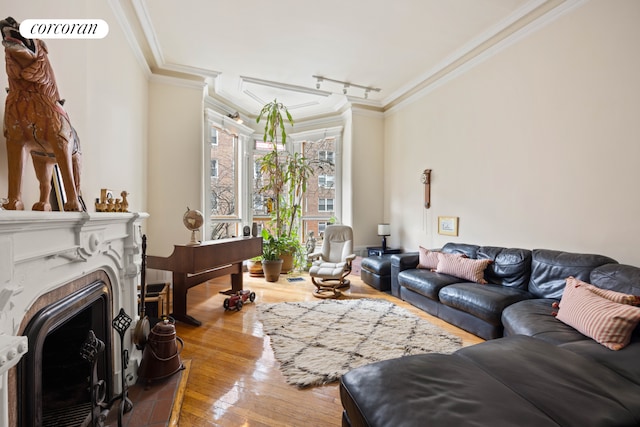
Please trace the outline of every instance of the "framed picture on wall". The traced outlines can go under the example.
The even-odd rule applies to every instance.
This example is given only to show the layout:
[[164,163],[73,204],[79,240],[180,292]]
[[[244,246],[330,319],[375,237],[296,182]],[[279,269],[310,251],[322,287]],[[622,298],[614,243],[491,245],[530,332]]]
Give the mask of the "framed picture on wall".
[[459,218],[450,216],[438,216],[438,234],[445,235],[454,236],[458,236],[458,226]]

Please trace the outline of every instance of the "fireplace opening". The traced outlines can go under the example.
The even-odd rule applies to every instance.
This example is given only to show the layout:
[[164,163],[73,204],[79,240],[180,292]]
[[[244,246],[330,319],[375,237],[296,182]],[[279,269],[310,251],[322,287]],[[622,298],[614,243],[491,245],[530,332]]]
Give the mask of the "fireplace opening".
[[105,395],[108,402],[112,394],[113,382],[111,293],[109,288],[103,281],[99,280],[49,305],[36,313],[24,331],[29,340],[29,351],[21,361],[18,370],[19,397],[18,401],[20,422],[20,426],[79,426],[90,415],[93,405],[91,397],[91,386],[92,367],[81,355],[81,349],[91,330],[105,345],[105,350],[97,356],[97,378],[105,381],[104,386]]

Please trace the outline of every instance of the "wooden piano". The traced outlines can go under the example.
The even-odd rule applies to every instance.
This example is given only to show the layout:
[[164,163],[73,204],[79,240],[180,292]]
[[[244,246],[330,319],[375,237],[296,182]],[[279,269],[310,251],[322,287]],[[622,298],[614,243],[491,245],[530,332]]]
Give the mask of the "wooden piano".
[[173,271],[173,310],[172,317],[179,321],[198,326],[202,323],[187,314],[187,293],[188,289],[213,278],[231,274],[232,289],[227,293],[235,293],[243,288],[243,261],[262,254],[262,237],[238,237],[225,239],[206,241],[196,245],[175,245],[173,253],[169,257],[147,256],[147,267],[160,270]]

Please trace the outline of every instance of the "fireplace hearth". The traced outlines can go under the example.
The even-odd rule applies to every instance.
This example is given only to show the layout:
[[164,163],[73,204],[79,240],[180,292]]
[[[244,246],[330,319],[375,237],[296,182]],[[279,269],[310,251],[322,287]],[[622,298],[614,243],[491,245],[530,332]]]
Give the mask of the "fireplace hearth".
[[[0,379],[4,385],[0,389],[0,425],[22,426],[43,425],[58,412],[70,414],[78,407],[78,417],[85,417],[91,410],[91,400],[87,398],[92,367],[80,357],[80,348],[90,330],[105,344],[105,351],[98,357],[96,365],[97,376],[104,381],[107,400],[121,392],[122,383],[132,384],[137,380],[136,372],[142,356],[133,343],[131,336],[137,320],[137,289],[140,279],[142,222],[148,215],[143,213],[108,213],[0,211],[0,359],[3,355],[8,363],[0,363]],[[116,338],[110,322],[122,309],[134,319],[122,340]],[[128,357],[128,363],[122,364],[123,350]]]

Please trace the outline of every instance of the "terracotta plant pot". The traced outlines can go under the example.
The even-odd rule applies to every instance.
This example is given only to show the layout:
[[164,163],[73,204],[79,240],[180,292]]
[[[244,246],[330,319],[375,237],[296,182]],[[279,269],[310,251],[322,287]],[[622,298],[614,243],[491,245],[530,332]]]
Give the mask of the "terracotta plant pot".
[[264,273],[262,267],[262,260],[249,260],[247,264],[248,270],[250,277],[264,277]]
[[281,272],[282,274],[287,273],[293,269],[294,263],[294,257],[293,253],[281,253],[280,257],[283,261]]
[[264,274],[266,282],[276,282],[279,278],[283,262],[282,258],[277,260],[262,260],[262,267]]

